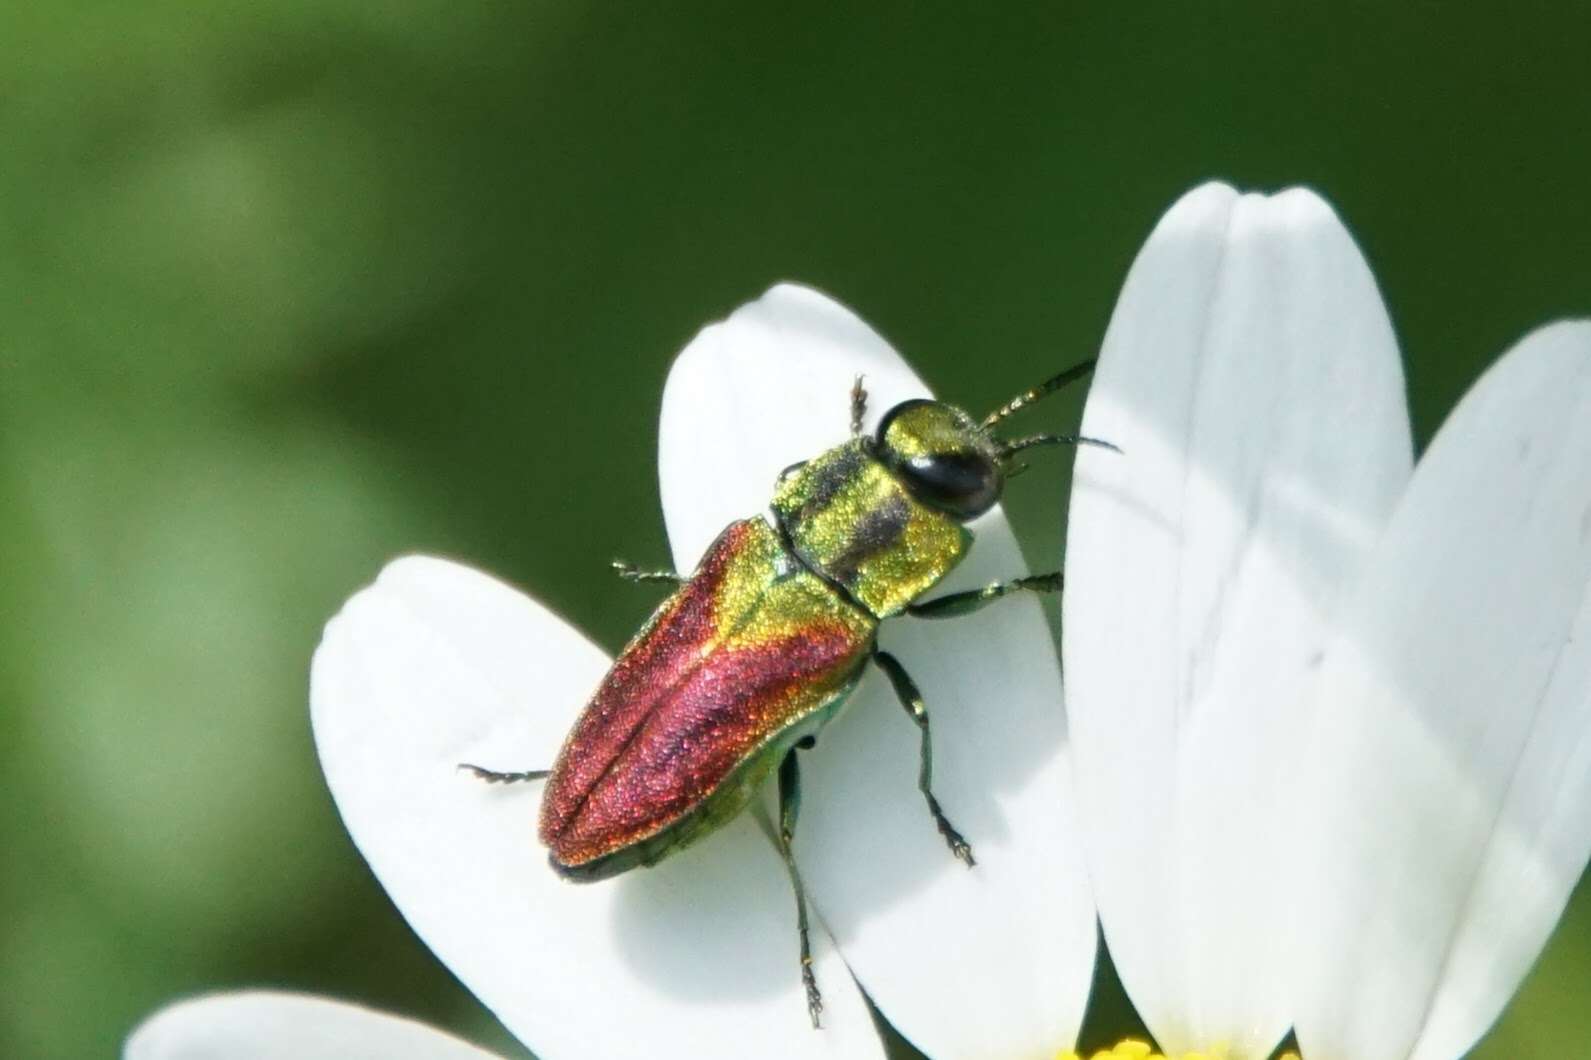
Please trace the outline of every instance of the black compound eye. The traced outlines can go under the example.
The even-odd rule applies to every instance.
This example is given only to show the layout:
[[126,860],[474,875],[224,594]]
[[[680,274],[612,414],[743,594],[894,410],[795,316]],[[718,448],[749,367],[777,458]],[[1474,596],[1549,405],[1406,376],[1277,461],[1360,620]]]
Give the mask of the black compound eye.
[[1002,482],[1000,471],[990,459],[977,450],[962,450],[945,453],[928,453],[909,458],[898,465],[898,471],[915,497],[924,503],[947,512],[962,520],[971,519],[991,508],[999,498]]
[[918,501],[966,521],[988,510],[998,499],[1004,483],[993,443],[963,410],[931,400],[915,399],[900,403],[886,414],[878,430],[878,451]]

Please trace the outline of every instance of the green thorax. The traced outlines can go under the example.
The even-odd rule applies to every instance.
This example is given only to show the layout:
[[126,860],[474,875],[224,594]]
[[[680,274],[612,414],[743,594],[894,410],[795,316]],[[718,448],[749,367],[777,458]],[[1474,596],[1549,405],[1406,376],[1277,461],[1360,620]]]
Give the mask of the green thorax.
[[779,480],[771,506],[792,547],[806,565],[844,588],[879,619],[898,613],[950,571],[964,557],[973,537],[957,520],[914,499],[898,476],[875,457],[871,438],[859,437],[788,471]]

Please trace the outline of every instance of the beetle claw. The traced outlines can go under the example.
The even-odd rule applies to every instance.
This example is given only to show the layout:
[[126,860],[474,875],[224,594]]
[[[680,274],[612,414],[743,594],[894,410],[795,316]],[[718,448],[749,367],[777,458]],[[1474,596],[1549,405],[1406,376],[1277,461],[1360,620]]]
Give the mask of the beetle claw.
[[942,824],[942,831],[953,856],[964,863],[969,868],[974,867],[976,862],[969,844],[962,835],[941,818]]
[[940,833],[947,843],[954,857],[963,862],[970,868],[976,864],[970,845],[944,814],[937,800],[927,789],[925,779],[924,792],[930,812]]
[[820,1017],[823,1007],[821,996],[810,963],[803,963],[802,978],[805,989],[809,1016],[814,1029],[821,1029]]

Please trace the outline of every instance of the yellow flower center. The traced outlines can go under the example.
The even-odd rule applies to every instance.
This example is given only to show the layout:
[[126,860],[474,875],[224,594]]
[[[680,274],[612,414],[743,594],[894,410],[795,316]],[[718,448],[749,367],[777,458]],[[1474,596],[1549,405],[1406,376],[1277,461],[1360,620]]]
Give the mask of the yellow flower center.
[[[1207,1051],[1182,1053],[1172,1057],[1156,1051],[1146,1042],[1134,1039],[1126,1039],[1109,1049],[1098,1050],[1086,1057],[1076,1051],[1064,1051],[1056,1054],[1056,1060],[1225,1060],[1228,1054],[1225,1046],[1217,1046]],[[1297,1053],[1289,1052],[1282,1055],[1278,1060],[1301,1060]]]

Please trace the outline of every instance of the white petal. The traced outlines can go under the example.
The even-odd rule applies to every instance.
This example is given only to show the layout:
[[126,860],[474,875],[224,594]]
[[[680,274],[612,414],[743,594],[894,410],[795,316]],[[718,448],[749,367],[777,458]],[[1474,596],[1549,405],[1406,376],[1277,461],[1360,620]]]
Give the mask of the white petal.
[[[1046,1056],[1071,1045],[1080,1021],[1092,970],[1096,928],[1075,833],[1061,693],[1054,649],[1040,606],[1033,599],[1008,599],[972,617],[931,622],[907,619],[885,624],[883,643],[901,658],[924,692],[933,725],[935,788],[949,816],[970,840],[979,863],[971,871],[954,860],[936,831],[917,788],[918,732],[878,673],[867,676],[843,716],[824,731],[815,750],[803,756],[804,799],[796,850],[817,907],[864,987],[896,1027],[937,1060],[966,1056]],[[778,471],[845,440],[851,380],[865,373],[872,425],[893,403],[928,391],[882,339],[849,311],[811,290],[781,285],[701,335],[678,359],[667,385],[661,435],[663,499],[677,562],[686,568],[725,522],[765,509]],[[978,544],[944,589],[970,587],[1027,571],[1004,518],[997,510],[973,524]]]
[[394,562],[329,624],[313,665],[311,691],[314,732],[324,771],[348,831],[395,903],[426,944],[524,1042],[547,1060],[601,1056],[738,1057],[755,1041],[762,1056],[879,1056],[881,1048],[859,994],[831,949],[820,952],[818,972],[828,1003],[822,1032],[811,1030],[799,982],[793,910],[782,865],[748,820],[653,869],[585,886],[554,875],[534,835],[542,785],[488,786],[454,768],[463,761],[501,769],[544,768],[609,663],[604,654],[545,609],[500,583],[454,563],[408,557]]
[[1302,965],[1313,974],[1298,1015],[1301,1040],[1307,1055],[1448,1060],[1464,1053],[1499,1013],[1547,938],[1591,852],[1591,323],[1543,328],[1506,355],[1466,396],[1427,451],[1358,592],[1344,609],[1318,679],[1319,725],[1306,757],[1315,763],[1302,827],[1313,855],[1300,866]]
[[1290,824],[1284,810],[1299,683],[1325,639],[1325,622],[1385,521],[1409,474],[1411,455],[1400,364],[1390,325],[1367,265],[1329,206],[1307,190],[1243,197],[1224,185],[1207,185],[1185,196],[1161,221],[1131,270],[1107,334],[1084,416],[1083,432],[1119,444],[1122,454],[1086,448],[1078,454],[1068,528],[1063,653],[1092,871],[1106,938],[1132,1000],[1167,1051],[1203,1049],[1224,1041],[1239,1056],[1265,1056],[1291,1023],[1285,937],[1287,878],[1276,851]]
[[208,995],[172,1004],[151,1016],[134,1031],[124,1046],[124,1060],[387,1060],[491,1060],[493,1055],[430,1026],[347,1003],[314,996],[262,991]]
[[721,322],[706,326],[678,356],[665,385],[659,443],[660,484],[671,545],[681,570],[690,570],[706,547],[728,523],[767,508],[779,471],[845,440],[850,418],[850,394],[856,375],[863,374],[869,395],[869,424],[900,397],[926,391],[885,340],[851,312],[815,290],[787,283],[777,285]]

